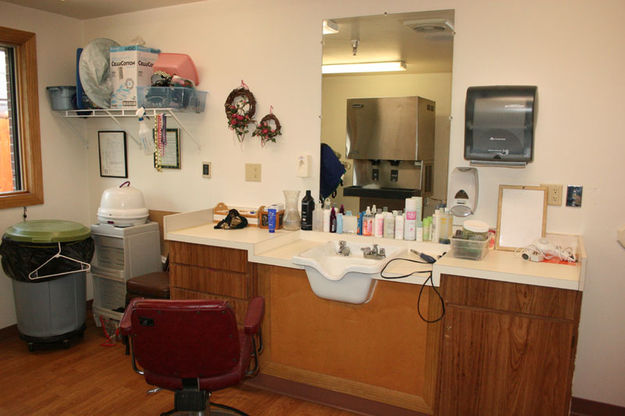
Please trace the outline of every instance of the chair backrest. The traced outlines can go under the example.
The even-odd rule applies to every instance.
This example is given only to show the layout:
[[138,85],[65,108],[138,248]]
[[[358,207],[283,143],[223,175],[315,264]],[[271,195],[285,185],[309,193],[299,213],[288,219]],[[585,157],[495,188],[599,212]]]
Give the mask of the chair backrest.
[[131,316],[132,330],[131,335],[135,358],[140,366],[151,373],[167,377],[185,378],[210,377],[226,373],[238,364],[240,357],[240,347],[235,314],[225,301],[205,300],[155,300],[144,299],[135,301]]

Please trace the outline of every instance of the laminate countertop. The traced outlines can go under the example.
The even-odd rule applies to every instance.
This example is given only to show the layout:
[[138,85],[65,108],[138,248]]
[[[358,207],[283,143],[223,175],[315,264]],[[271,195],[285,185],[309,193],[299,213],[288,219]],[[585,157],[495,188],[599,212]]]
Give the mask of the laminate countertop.
[[[395,282],[413,284],[423,284],[429,274],[424,272],[431,271],[433,284],[439,286],[441,275],[447,274],[581,291],[583,287],[586,265],[586,255],[581,236],[568,236],[577,240],[577,248],[578,262],[573,264],[556,264],[523,260],[518,253],[507,251],[490,250],[484,258],[478,261],[455,258],[444,254],[450,249],[449,245],[426,242],[409,241],[360,236],[351,234],[339,234],[300,230],[296,231],[277,230],[270,234],[268,230],[252,226],[237,230],[214,229],[213,213],[212,209],[203,210],[166,216],[164,220],[164,232],[166,240],[246,250],[249,262],[299,269],[303,267],[292,263],[292,257],[304,251],[329,241],[342,240],[371,244],[402,246],[407,250],[399,257],[411,260],[419,258],[408,249],[414,249],[436,257],[441,256],[434,265],[413,263],[409,261],[395,260],[386,269],[385,276],[397,277],[407,275],[413,272],[422,272],[405,277],[391,280]],[[386,280],[382,276],[376,275],[375,279]]]

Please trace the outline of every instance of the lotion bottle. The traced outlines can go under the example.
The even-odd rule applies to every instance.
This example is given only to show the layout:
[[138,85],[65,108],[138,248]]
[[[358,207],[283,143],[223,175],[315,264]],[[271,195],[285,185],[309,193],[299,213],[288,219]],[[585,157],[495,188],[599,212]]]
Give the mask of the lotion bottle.
[[395,218],[393,214],[387,211],[384,215],[384,230],[383,237],[386,238],[394,238]]
[[405,205],[406,212],[405,217],[405,223],[404,238],[405,240],[414,241],[416,238],[416,224],[417,214],[416,210],[417,206],[417,201],[412,198],[407,198]]
[[363,231],[362,235],[365,236],[370,236],[372,235],[373,221],[373,215],[371,214],[371,210],[369,206],[368,206],[365,212],[365,214],[363,220]]
[[374,218],[375,222],[375,229],[374,236],[377,237],[383,237],[384,235],[384,225],[385,217],[381,209],[378,209],[376,213]]
[[396,216],[395,221],[395,239],[402,240],[403,240],[404,236],[404,217],[402,213],[401,212]]

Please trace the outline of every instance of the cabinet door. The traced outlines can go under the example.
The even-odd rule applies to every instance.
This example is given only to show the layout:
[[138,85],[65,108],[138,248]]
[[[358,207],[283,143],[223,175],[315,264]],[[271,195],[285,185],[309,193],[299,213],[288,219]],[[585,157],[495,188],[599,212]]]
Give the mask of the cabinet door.
[[439,400],[439,415],[476,416],[510,416],[514,415],[541,416],[568,416],[571,378],[571,363],[573,358],[576,332],[576,324],[570,321],[552,319],[449,305],[445,319],[442,343]]

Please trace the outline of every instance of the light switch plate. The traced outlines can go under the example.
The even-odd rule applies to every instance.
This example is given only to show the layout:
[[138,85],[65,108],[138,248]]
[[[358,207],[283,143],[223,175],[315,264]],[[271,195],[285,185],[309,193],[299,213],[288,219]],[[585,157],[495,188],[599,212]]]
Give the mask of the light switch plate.
[[261,182],[261,164],[247,163],[245,165],[245,181],[248,181]]

